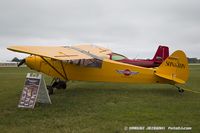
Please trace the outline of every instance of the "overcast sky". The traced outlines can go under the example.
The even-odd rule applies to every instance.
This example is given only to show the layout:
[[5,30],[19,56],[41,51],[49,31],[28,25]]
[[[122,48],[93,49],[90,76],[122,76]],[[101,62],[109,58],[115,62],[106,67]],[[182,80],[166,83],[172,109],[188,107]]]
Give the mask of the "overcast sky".
[[0,61],[10,60],[15,56],[22,58],[24,55],[8,51],[6,47],[13,44],[18,45],[71,45],[79,43],[97,43],[111,49],[116,52],[121,53],[131,58],[152,58],[159,44],[170,46],[170,54],[177,49],[184,50],[189,57],[200,57],[200,0],[0,0]]

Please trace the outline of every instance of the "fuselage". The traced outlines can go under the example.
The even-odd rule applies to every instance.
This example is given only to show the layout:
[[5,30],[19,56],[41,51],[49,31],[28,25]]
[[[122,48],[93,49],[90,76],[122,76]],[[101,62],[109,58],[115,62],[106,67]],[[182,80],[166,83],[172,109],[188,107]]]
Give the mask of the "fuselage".
[[107,59],[105,59],[102,61],[98,61],[98,65],[97,66],[93,65],[89,65],[85,66],[83,62],[81,65],[79,60],[78,63],[71,62],[67,61],[61,61],[53,59],[37,56],[30,56],[26,58],[26,63],[28,67],[35,70],[46,74],[53,77],[59,78],[64,80],[68,80],[89,81],[110,82],[114,82],[135,83],[164,83],[171,84],[171,81],[157,76],[154,74],[156,70],[156,68],[146,68],[128,64],[115,61]]

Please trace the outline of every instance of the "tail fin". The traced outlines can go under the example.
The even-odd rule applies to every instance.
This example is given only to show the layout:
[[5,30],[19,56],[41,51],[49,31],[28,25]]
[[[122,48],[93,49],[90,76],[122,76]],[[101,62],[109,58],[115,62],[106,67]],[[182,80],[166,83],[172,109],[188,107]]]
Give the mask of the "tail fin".
[[174,81],[176,83],[184,84],[188,80],[189,74],[188,61],[186,56],[184,52],[180,50],[177,50],[171,55],[156,69],[156,73],[155,74],[160,77]]
[[169,55],[169,48],[166,46],[162,46],[160,45],[157,50],[155,56],[154,54],[153,60],[156,64],[157,63],[161,64]]

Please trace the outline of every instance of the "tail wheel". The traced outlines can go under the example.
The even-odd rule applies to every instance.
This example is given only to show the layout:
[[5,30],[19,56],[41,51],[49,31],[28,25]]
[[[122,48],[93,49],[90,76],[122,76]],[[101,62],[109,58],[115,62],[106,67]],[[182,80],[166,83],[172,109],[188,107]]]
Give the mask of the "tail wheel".
[[178,86],[175,85],[175,86],[178,90],[178,92],[183,93],[184,91],[184,89],[182,89]]
[[184,91],[184,89],[180,89],[179,87],[178,91],[181,93],[185,92]]

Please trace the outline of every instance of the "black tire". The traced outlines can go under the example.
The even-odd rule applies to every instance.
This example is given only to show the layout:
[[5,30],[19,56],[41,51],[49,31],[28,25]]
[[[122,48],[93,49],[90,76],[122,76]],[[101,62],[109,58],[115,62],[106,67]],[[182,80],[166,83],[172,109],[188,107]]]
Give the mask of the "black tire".
[[180,89],[179,87],[178,91],[181,93],[185,92],[184,91],[184,89]]
[[49,95],[52,95],[53,93],[53,87],[48,85],[47,87]]
[[67,85],[66,86],[66,82],[62,81],[60,81],[60,88],[65,89],[66,89]]
[[54,88],[61,89],[66,89],[66,82],[64,81],[59,81],[56,87]]
[[58,80],[57,82],[56,80],[52,85],[53,88],[57,88],[57,87],[59,84]]

